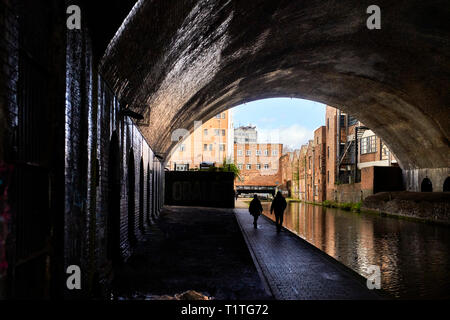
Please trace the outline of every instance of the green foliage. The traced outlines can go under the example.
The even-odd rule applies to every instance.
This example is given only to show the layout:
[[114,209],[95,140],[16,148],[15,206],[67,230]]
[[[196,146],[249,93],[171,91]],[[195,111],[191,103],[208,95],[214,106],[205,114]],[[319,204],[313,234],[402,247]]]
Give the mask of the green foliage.
[[333,201],[327,200],[326,200],[321,204],[325,207],[332,208],[338,208],[344,210],[351,211],[360,212],[362,203],[360,202],[355,203],[351,202],[347,202],[341,203]]
[[361,211],[361,207],[362,203],[360,200],[360,202],[354,203],[352,206],[352,211],[359,212]]
[[236,179],[236,176],[239,180],[240,178],[240,171],[238,167],[228,159],[224,159],[223,162],[221,169],[225,172],[233,172]]
[[353,203],[349,202],[350,203],[340,203],[339,205],[340,209],[346,210],[349,211],[352,209]]
[[322,204],[324,206],[329,208],[334,207],[335,207],[335,203],[329,200],[325,200]]

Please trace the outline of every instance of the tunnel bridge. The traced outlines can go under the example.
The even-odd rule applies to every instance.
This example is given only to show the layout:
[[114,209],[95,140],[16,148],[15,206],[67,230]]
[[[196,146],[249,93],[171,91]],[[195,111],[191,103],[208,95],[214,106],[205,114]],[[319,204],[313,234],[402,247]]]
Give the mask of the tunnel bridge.
[[[172,141],[172,133],[181,128],[192,132],[195,121],[204,121],[225,110],[252,100],[276,97],[303,98],[331,105],[351,114],[373,130],[396,155],[403,170],[407,189],[418,192],[425,177],[440,191],[449,174],[450,162],[450,41],[450,7],[447,0],[378,1],[382,18],[381,30],[369,30],[366,26],[368,1],[340,0],[285,1],[191,0],[167,1],[138,0],[73,0],[70,5],[79,5],[82,16],[81,29],[67,29],[67,0],[0,0],[0,234],[0,297],[68,297],[105,296],[115,266],[127,260],[147,228],[156,219],[163,205],[164,166],[178,140]],[[66,289],[66,269],[77,264],[85,273],[82,279],[84,291]]]

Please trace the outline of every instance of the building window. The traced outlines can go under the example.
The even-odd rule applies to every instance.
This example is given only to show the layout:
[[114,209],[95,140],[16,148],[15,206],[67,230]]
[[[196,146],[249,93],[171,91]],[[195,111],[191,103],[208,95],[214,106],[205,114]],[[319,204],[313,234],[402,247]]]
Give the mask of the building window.
[[277,150],[272,150],[272,156],[277,156]]
[[208,134],[208,129],[204,129],[204,135],[207,136]]
[[225,144],[220,144],[220,151],[225,151]]
[[268,156],[268,150],[264,150],[264,155],[267,156]]
[[175,171],[188,171],[188,165],[186,164],[176,164]]
[[249,150],[247,150],[246,153],[247,156],[251,156],[251,151]]
[[238,156],[242,156],[243,154],[242,150],[238,150]]
[[225,113],[222,113],[221,117],[222,115],[222,119],[225,119]]
[[327,159],[329,159],[330,153],[330,148],[328,145],[327,150]]
[[251,170],[251,164],[247,164],[246,167],[247,170]]
[[212,145],[213,144],[209,144],[209,151],[212,151],[213,150]]
[[221,118],[221,114],[217,114],[215,117],[215,118],[220,119]]
[[257,164],[256,167],[256,169],[260,170],[261,168],[261,164]]
[[238,164],[238,169],[241,170],[242,170],[243,166],[242,164]]
[[183,144],[181,144],[179,149],[181,153],[182,152],[185,151],[185,145]]
[[327,118],[327,131],[329,131],[329,118]]
[[226,132],[225,128],[224,130],[223,128],[222,130],[221,133],[222,131],[222,136],[225,136]]
[[329,183],[329,171],[327,171],[327,183]]
[[361,154],[373,153],[376,152],[376,136],[374,135],[369,137],[363,138],[361,140]]
[[219,136],[220,134],[220,130],[219,129],[215,129],[214,132],[215,132],[215,136]]
[[269,169],[269,164],[264,164],[264,169]]
[[205,151],[207,151],[208,145],[206,144],[204,144],[203,149]]
[[256,150],[256,155],[259,156],[261,155],[261,151],[260,150]]

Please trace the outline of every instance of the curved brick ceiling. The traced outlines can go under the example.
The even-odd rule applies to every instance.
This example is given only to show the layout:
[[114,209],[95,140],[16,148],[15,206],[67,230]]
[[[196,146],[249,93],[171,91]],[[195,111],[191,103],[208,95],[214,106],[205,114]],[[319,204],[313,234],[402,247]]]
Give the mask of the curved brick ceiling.
[[193,120],[205,120],[226,109],[248,101],[272,97],[294,97],[312,100],[335,106],[355,116],[383,138],[399,159],[403,168],[428,168],[449,167],[450,151],[449,139],[450,111],[450,11],[447,1],[376,1],[382,10],[382,30],[369,31],[366,27],[368,1],[326,0],[282,1],[263,0],[241,1],[236,0],[158,1],[143,0],[138,2],[107,49],[101,63],[100,70],[121,101],[144,115],[150,126],[140,128],[150,145],[158,154],[167,155],[173,147],[170,134],[177,128],[193,129]]

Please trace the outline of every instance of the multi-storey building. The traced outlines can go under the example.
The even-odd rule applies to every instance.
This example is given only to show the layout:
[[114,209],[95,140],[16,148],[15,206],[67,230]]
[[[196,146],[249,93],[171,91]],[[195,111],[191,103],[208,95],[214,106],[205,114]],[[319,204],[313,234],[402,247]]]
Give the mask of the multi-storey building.
[[233,141],[234,132],[232,120],[232,112],[227,110],[221,113],[204,123],[199,122],[195,124],[193,133],[177,146],[170,159],[167,166],[170,170],[183,171],[191,169],[198,169],[201,163],[221,164],[224,159],[233,159]]
[[[359,201],[374,192],[375,174],[376,168],[385,167],[398,167],[397,160],[383,141],[371,130],[355,118],[333,107],[327,106],[326,111],[326,131],[327,135],[326,142],[326,179],[327,185],[326,198],[331,200],[352,201]],[[391,177],[392,181],[383,183],[386,185],[389,184],[398,188],[401,183],[399,176],[400,170],[393,169]]]
[[241,126],[237,128],[234,129],[234,143],[241,144],[250,143],[255,144],[253,143],[257,143],[257,133],[256,126],[249,125],[247,126]]
[[390,190],[397,190],[402,188],[401,173],[394,155],[392,155],[385,143],[372,131],[356,119],[334,108],[328,106],[326,110],[325,124],[314,131],[314,138],[304,145],[297,151],[284,154],[280,161],[282,169],[282,189],[292,197],[307,201],[322,202],[327,199],[345,202],[356,202],[375,192]]
[[234,162],[240,170],[240,177],[236,179],[235,185],[238,192],[241,193],[246,193],[255,192],[264,190],[264,193],[268,193],[276,190],[276,189],[281,183],[280,156],[281,158],[283,145],[281,144],[275,144],[243,143],[245,144],[234,143]]

